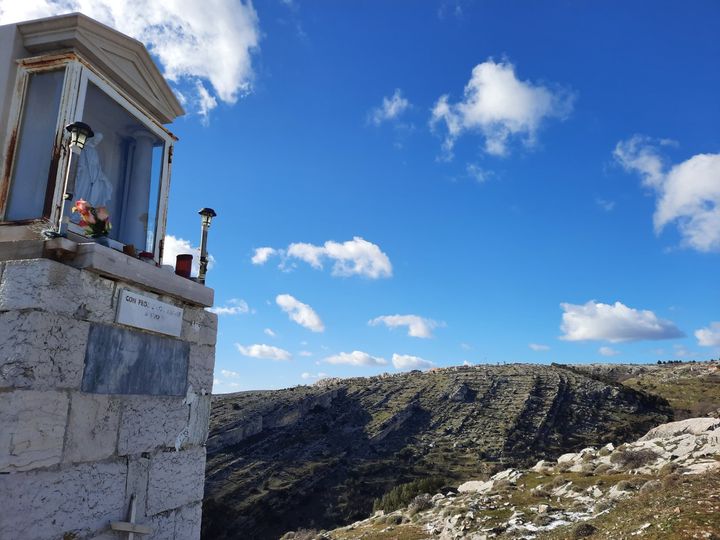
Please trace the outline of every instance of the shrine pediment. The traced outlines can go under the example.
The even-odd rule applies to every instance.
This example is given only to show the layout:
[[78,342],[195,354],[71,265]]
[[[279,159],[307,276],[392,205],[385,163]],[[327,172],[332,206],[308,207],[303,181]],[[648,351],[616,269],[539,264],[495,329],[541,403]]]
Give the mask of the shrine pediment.
[[24,47],[31,53],[44,54],[58,52],[74,51],[87,60],[139,105],[163,123],[170,123],[177,117],[183,115],[184,111],[178,100],[142,43],[125,35],[82,14],[76,13],[67,15],[21,23],[17,27],[22,37]]

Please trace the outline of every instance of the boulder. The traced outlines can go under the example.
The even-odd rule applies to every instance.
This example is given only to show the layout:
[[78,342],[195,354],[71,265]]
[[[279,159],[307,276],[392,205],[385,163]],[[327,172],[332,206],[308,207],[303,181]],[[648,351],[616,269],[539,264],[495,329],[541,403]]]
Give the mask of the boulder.
[[692,418],[680,421],[663,424],[652,429],[638,441],[645,441],[655,439],[660,439],[671,438],[680,435],[686,434],[699,435],[705,432],[714,431],[720,428],[720,419],[714,418],[701,417],[699,418]]

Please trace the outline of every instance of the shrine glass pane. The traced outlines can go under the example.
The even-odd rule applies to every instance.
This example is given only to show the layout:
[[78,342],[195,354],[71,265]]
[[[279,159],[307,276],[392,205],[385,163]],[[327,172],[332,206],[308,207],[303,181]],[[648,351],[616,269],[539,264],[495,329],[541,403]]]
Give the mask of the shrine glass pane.
[[75,198],[87,200],[92,206],[106,206],[112,223],[110,237],[126,245],[132,244],[138,250],[153,251],[155,236],[160,181],[162,173],[162,160],[165,141],[150,131],[144,123],[91,82],[88,82],[82,120],[91,126],[95,134],[80,155],[76,179]]
[[56,129],[65,71],[61,70],[35,73],[29,75],[19,130],[18,142],[14,160],[12,180],[5,217],[5,221],[16,221],[43,217],[47,190],[55,186],[48,186],[53,144],[56,136]]

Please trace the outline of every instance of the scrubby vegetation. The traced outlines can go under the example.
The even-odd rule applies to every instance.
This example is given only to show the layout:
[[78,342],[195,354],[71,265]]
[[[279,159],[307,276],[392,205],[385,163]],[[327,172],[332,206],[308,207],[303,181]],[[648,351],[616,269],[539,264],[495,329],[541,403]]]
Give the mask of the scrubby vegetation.
[[639,450],[631,450],[625,451],[619,450],[611,455],[610,462],[619,466],[624,469],[635,469],[644,466],[653,462],[657,459],[658,455],[657,453],[650,449],[641,449]]
[[[422,494],[434,494],[445,484],[445,480],[441,478],[423,478],[397,486],[384,495],[380,498],[375,500],[373,507],[373,511],[382,510],[386,512],[391,512],[399,508],[407,506]],[[422,499],[419,499],[417,504],[422,506]]]

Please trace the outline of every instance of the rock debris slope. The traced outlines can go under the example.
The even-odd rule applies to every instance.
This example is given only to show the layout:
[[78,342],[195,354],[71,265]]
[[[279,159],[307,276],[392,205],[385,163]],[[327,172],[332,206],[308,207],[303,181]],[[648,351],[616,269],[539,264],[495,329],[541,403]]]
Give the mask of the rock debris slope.
[[[683,540],[691,538],[720,538],[720,419],[704,417],[674,422],[655,427],[637,441],[616,447],[611,443],[599,448],[588,447],[579,452],[562,454],[556,461],[541,460],[529,470],[507,469],[483,481],[468,481],[445,493],[417,495],[409,506],[389,512],[379,511],[369,518],[340,529],[323,533],[306,531],[305,537],[320,540],[386,540],[398,538],[409,540],[484,540],[505,538],[542,539],[567,539],[587,537],[612,539],[637,537]],[[296,539],[299,533],[288,533],[284,540]]]
[[284,532],[303,528],[330,529],[371,515],[374,500],[398,485],[428,476],[453,486],[466,479],[512,467],[530,466],[540,458],[550,459],[592,445],[636,439],[651,428],[673,418],[666,400],[563,368],[559,366],[517,365],[462,367],[378,377],[322,381],[314,386],[272,391],[238,393],[215,398],[212,412],[203,521],[204,538],[279,538]]

